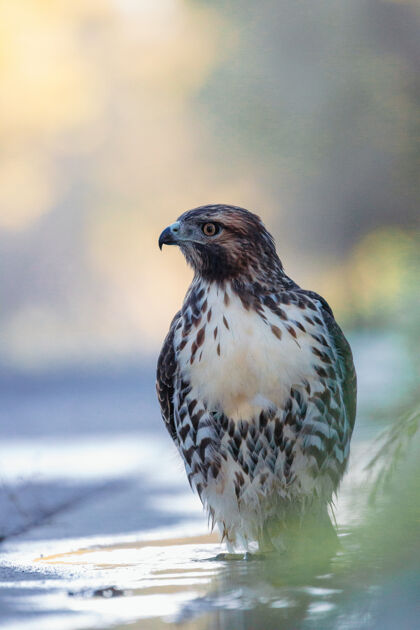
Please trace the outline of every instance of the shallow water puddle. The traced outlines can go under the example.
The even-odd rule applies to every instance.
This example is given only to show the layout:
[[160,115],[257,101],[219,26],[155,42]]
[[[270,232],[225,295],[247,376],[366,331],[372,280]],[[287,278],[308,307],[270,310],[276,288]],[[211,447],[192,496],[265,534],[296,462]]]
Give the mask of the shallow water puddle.
[[118,579],[121,583],[107,587],[70,592],[72,595],[112,597],[118,596],[149,595],[156,593],[167,594],[183,591],[188,587],[200,590],[207,585],[218,569],[212,559],[219,551],[218,537],[214,534],[193,537],[152,540],[129,543],[121,543],[110,546],[98,546],[36,558],[35,562],[53,567],[62,566],[78,567],[82,572],[101,571],[103,579],[108,571],[109,580]]
[[74,613],[87,613],[96,615],[96,627],[100,623],[103,627],[140,619],[163,618],[168,622],[183,616],[182,612],[190,603],[204,596],[221,568],[220,563],[213,560],[222,549],[217,534],[200,535],[117,543],[109,545],[96,545],[34,558],[33,562],[38,568],[61,578],[61,586],[67,587],[66,600],[61,599],[61,606]]
[[[191,537],[184,537],[165,539],[148,540],[137,542],[127,542],[119,543],[109,546],[98,546],[83,548],[73,551],[43,556],[34,559],[34,562],[53,564],[70,564],[95,566],[99,568],[103,568],[107,566],[128,566],[126,560],[127,554],[138,557],[142,555],[142,550],[150,548],[161,547],[177,548],[181,546],[192,546],[212,544],[219,548],[219,538],[216,534],[212,533]],[[109,565],[111,553],[112,555],[112,561]]]
[[292,624],[309,614],[316,617],[332,610],[335,598],[342,591],[333,584],[332,575],[325,572],[330,565],[331,555],[316,567],[293,574],[284,566],[281,558],[265,561],[241,560],[236,562],[214,560],[222,548],[215,534],[128,542],[79,548],[73,551],[56,553],[34,559],[36,565],[59,575],[68,589],[61,603],[69,612],[94,615],[96,628],[137,622],[134,627],[159,627],[159,623],[176,623],[186,627],[197,628],[208,627],[217,618],[221,624],[237,622],[236,615],[257,615],[258,620],[267,624],[274,613],[276,620],[288,619]]

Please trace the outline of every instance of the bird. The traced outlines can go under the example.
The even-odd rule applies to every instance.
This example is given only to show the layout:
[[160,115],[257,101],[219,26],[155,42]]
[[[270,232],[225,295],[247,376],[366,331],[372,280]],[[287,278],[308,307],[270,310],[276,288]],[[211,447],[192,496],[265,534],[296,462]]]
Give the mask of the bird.
[[173,318],[158,359],[156,388],[163,421],[183,461],[190,485],[202,502],[212,526],[217,525],[229,551],[240,549],[277,550],[282,546],[281,533],[304,522],[307,515],[326,516],[347,466],[356,411],[356,376],[351,349],[326,300],[315,292],[303,289],[286,275],[273,238],[257,215],[241,207],[222,204],[211,204],[188,210],[160,234],[158,245],[178,245],[194,273],[181,308]]

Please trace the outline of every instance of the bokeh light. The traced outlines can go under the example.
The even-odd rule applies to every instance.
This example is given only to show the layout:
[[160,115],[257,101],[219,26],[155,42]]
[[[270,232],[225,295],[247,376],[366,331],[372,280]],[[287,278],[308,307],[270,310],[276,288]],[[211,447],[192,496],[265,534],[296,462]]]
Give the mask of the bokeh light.
[[410,254],[417,249],[414,230],[420,189],[415,172],[418,97],[413,24],[417,11],[412,3],[373,2],[338,6],[330,0],[314,10],[308,2],[223,3],[186,0],[104,0],[24,0],[0,3],[0,114],[0,263],[2,270],[0,333],[4,362],[34,368],[52,364],[111,360],[156,353],[173,313],[178,309],[191,275],[178,251],[159,252],[156,243],[159,231],[186,209],[208,202],[230,202],[258,211],[274,234],[286,269],[302,285],[323,292],[346,322],[372,314],[377,299],[387,305],[396,301],[406,283]]

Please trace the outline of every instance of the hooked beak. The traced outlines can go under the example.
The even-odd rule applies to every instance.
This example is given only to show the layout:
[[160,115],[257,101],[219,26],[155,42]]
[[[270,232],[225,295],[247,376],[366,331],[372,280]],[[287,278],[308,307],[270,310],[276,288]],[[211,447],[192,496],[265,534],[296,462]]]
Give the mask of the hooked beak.
[[173,245],[178,244],[177,236],[179,232],[180,228],[180,224],[177,220],[175,223],[164,229],[160,235],[158,243],[160,251],[162,248],[163,244],[169,245]]

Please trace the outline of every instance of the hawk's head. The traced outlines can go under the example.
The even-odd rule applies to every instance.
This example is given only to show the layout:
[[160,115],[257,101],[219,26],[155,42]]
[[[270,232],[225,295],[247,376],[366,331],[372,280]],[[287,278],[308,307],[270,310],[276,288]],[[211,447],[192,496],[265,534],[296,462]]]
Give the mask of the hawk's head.
[[281,272],[282,267],[275,250],[274,240],[258,216],[242,208],[228,205],[207,205],[190,210],[181,215],[178,220],[164,230],[159,237],[159,248],[164,244],[179,245],[187,260],[198,274],[207,279],[222,282],[229,279],[240,278],[252,280],[261,279],[265,276],[272,276],[277,272]]

